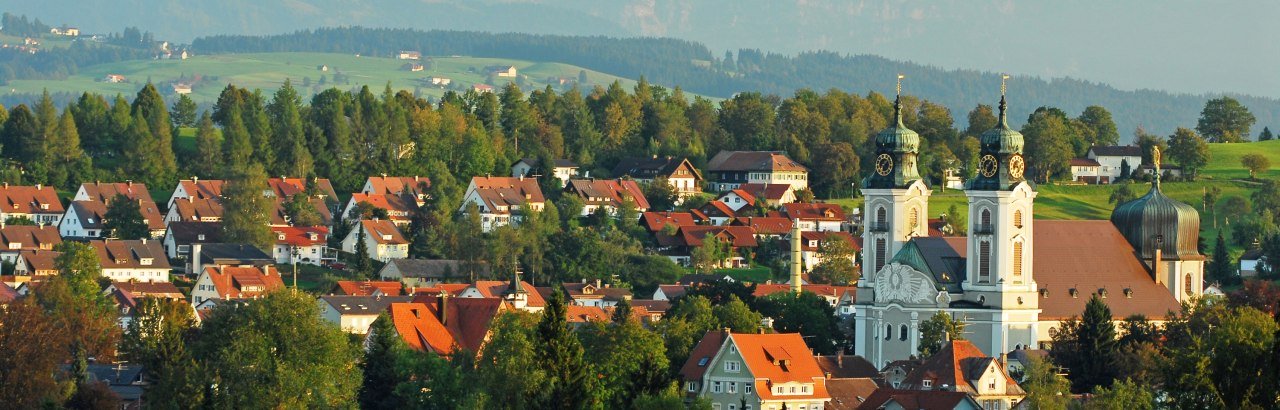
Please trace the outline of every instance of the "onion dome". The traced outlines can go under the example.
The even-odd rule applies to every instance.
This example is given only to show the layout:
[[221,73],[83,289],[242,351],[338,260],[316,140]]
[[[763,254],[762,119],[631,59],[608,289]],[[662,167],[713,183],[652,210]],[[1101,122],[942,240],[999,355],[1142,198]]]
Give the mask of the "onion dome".
[[980,137],[980,149],[977,167],[977,175],[968,182],[967,190],[995,191],[1010,190],[1025,180],[1027,165],[1022,155],[1024,144],[1024,138],[1022,134],[1008,126],[1006,113],[1007,105],[1005,97],[1002,95],[999,105],[999,115],[996,127],[983,133]]
[[1113,211],[1110,220],[1144,260],[1155,256],[1155,249],[1160,248],[1163,259],[1179,259],[1201,257],[1198,248],[1200,221],[1199,213],[1191,206],[1163,195],[1158,178],[1148,193],[1140,198],[1121,204]]
[[917,159],[920,142],[919,134],[905,126],[902,119],[900,97],[894,101],[894,124],[878,133],[875,138],[876,147],[874,160],[870,175],[863,183],[864,188],[881,189],[905,188],[915,181],[921,179],[917,166]]
[[1003,154],[1022,154],[1024,145],[1024,138],[1022,134],[1008,126],[1006,110],[1007,104],[1003,95],[999,104],[999,115],[996,127],[983,133],[980,137],[981,149],[984,152]]

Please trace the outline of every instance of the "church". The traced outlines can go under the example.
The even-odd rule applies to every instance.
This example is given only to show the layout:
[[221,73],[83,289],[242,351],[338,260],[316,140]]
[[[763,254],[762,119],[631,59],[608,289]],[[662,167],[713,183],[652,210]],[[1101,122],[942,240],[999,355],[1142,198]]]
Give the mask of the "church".
[[894,102],[894,123],[877,135],[873,173],[863,181],[864,217],[862,278],[859,282],[853,320],[855,353],[880,366],[917,354],[921,324],[940,310],[967,323],[964,337],[992,357],[1021,348],[1040,348],[1050,341],[1050,332],[1063,320],[1080,314],[1093,294],[1105,299],[1117,321],[1138,313],[1158,323],[1180,309],[1180,302],[1203,293],[1204,256],[1197,249],[1200,220],[1196,209],[1163,195],[1158,178],[1146,195],[1117,207],[1109,220],[1035,220],[1036,186],[1025,178],[1024,136],[1007,125],[1003,85],[997,126],[980,136],[978,175],[964,185],[968,206],[968,237],[928,236],[927,218],[931,191],[916,168],[921,137],[903,124],[899,99]]

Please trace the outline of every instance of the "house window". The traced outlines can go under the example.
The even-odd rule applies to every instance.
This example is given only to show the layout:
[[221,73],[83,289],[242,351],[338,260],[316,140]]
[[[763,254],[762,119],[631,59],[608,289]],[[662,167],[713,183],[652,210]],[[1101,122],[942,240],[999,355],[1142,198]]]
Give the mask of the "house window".
[[695,382],[689,382],[687,386],[687,391],[690,392],[695,392],[696,390],[696,386],[697,386]]
[[1013,259],[1012,263],[1013,267],[1012,269],[1014,277],[1021,278],[1023,271],[1023,242],[1013,242],[1013,248],[1012,255]]
[[908,215],[908,219],[907,223],[908,235],[912,235],[916,234],[918,228],[919,218],[919,209],[914,207],[910,209]]
[[922,387],[926,389],[931,389],[932,387],[932,380],[931,380],[926,379],[922,381]]
[[716,381],[712,383],[712,392],[715,393],[721,393],[722,391],[722,382]]
[[908,327],[905,323],[900,326],[900,333],[899,340],[902,341],[906,341],[908,336]]
[[886,324],[885,330],[885,334],[884,336],[885,340],[891,340],[892,338],[893,332],[893,328],[891,324]]
[[748,382],[744,384],[744,392],[748,394],[752,394],[754,389],[753,385],[749,382]]
[[887,254],[887,246],[885,238],[877,238],[875,244],[875,271],[878,272],[883,268]]
[[730,410],[737,410],[737,405],[733,403],[729,403],[727,406],[727,409]]
[[988,384],[988,389],[991,390],[995,390],[996,388],[996,383],[995,379],[991,379]]
[[732,394],[737,392],[737,383],[735,382],[728,382],[728,388],[727,392]]
[[740,372],[740,363],[736,361],[725,361],[724,366],[724,370],[728,372]]
[[990,242],[982,241],[979,248],[979,281],[983,283],[989,283],[991,280],[990,260],[991,248]]
[[1188,295],[1193,295],[1193,285],[1192,276],[1189,272],[1184,277],[1184,292]]
[[802,386],[801,387],[801,392],[804,393],[808,393],[808,386],[806,385]]

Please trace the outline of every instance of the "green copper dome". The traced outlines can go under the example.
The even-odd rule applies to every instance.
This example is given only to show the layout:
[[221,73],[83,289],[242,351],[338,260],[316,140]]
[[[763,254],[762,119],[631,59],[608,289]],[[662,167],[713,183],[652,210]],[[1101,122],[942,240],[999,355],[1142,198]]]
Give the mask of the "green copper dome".
[[1006,116],[1006,99],[1002,96],[999,106],[999,114],[998,123],[996,127],[983,133],[980,137],[981,148],[985,152],[1005,154],[1022,153],[1025,141],[1023,135],[1019,132],[1010,128],[1007,123]]
[[894,108],[894,124],[883,130],[878,133],[875,140],[877,151],[896,152],[900,153],[905,152],[909,152],[914,153],[918,152],[920,140],[919,134],[908,128],[903,124],[899,99],[895,99]]
[[900,189],[905,188],[921,178],[917,165],[917,159],[920,142],[919,134],[905,126],[902,121],[900,97],[894,101],[894,124],[877,134],[875,140],[876,147],[870,174],[863,182],[863,187],[875,189]]
[[1163,259],[1180,259],[1190,257],[1199,257],[1198,245],[1200,222],[1198,212],[1191,206],[1168,197],[1161,192],[1158,179],[1146,195],[1118,206],[1111,215],[1111,221],[1135,249],[1143,259],[1154,258],[1155,249],[1161,249]]
[[966,182],[966,189],[981,191],[1009,191],[1026,180],[1027,162],[1022,156],[1025,141],[1022,134],[1008,126],[1006,113],[1007,105],[1005,98],[1002,94],[999,106],[999,115],[996,127],[983,133],[980,137],[980,151],[976,167],[978,175]]

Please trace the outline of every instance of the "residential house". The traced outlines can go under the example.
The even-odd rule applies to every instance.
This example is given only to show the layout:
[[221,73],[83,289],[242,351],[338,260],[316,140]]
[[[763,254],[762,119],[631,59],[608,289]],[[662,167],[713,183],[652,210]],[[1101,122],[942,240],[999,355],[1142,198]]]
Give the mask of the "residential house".
[[123,83],[127,81],[125,76],[117,74],[107,74],[103,79],[104,82],[111,83]]
[[862,404],[858,409],[877,410],[914,410],[921,409],[974,410],[987,410],[971,397],[961,392],[934,390],[930,391],[908,390],[900,390],[889,388],[882,388],[874,391]]
[[1072,158],[1069,162],[1069,166],[1072,177],[1072,181],[1090,184],[1110,184],[1112,180],[1110,175],[1104,175],[1101,171],[1102,165],[1095,160],[1088,158]]
[[401,66],[401,70],[405,71],[416,72],[423,71],[424,67],[422,64],[414,62],[416,63],[407,63]]
[[678,196],[683,197],[701,193],[702,173],[686,158],[660,157],[655,156],[648,158],[624,158],[613,168],[612,173],[615,178],[629,177],[641,183],[650,183],[659,178],[665,178],[670,185],[675,189]]
[[677,284],[663,284],[658,285],[652,297],[653,300],[660,301],[674,301],[684,296],[688,290],[689,285]]
[[756,199],[754,206],[762,208],[774,208],[797,201],[794,189],[791,184],[773,183],[747,183],[739,185],[738,189],[754,197]]
[[[511,177],[535,177],[544,176],[546,172],[536,158],[522,158],[511,166]],[[561,188],[568,184],[570,179],[577,176],[579,167],[576,163],[567,159],[555,159],[552,164],[552,168],[549,175],[561,180]]]
[[260,297],[271,291],[284,288],[285,286],[279,272],[268,265],[263,267],[253,266],[206,266],[201,272],[191,292],[192,305],[198,305],[210,300],[221,300],[226,301],[240,299],[250,299]]
[[37,250],[26,250],[20,252],[15,260],[14,273],[15,276],[24,277],[29,280],[33,277],[46,277],[58,274],[58,269],[56,265],[56,259],[62,253],[57,251]]
[[164,216],[160,213],[145,184],[129,182],[122,183],[84,183],[78,189],[59,224],[59,234],[65,238],[97,238],[102,236],[105,223],[104,217],[111,203],[120,197],[137,202],[143,223],[148,226],[152,238],[161,238],[165,231]]
[[511,286],[512,281],[477,281],[459,294],[457,298],[499,298],[511,304],[513,308],[533,313],[540,313],[546,306],[545,299],[534,286],[517,278],[515,282],[519,284],[518,288]]
[[202,272],[209,267],[219,268],[228,267],[258,267],[264,270],[275,263],[274,259],[265,252],[252,245],[235,243],[193,243],[190,249],[190,257],[187,264],[186,274],[196,274]]
[[[143,408],[143,397],[146,386],[150,384],[144,377],[144,367],[137,364],[127,364],[121,362],[114,364],[89,363],[87,367],[90,382],[103,382],[109,391],[121,400],[117,408],[121,410],[137,410]],[[70,372],[70,365],[66,365],[65,369]]]
[[[825,410],[857,410],[879,388],[874,379],[870,377],[842,378],[832,376],[827,379],[827,387],[832,399],[826,405]],[[824,367],[824,371],[828,370]]]
[[593,322],[597,323],[608,322],[612,321],[612,311],[600,306],[590,305],[586,306],[582,305],[571,304],[566,306],[566,321],[572,329],[576,329]]
[[381,294],[376,296],[364,295],[323,295],[318,298],[318,303],[320,307],[320,314],[322,318],[336,325],[345,332],[361,335],[368,333],[371,324],[394,303],[408,303],[413,301],[413,296],[386,296]]
[[566,193],[575,195],[582,201],[583,205],[580,216],[589,216],[602,209],[609,215],[620,217],[619,213],[624,203],[629,197],[632,208],[636,215],[649,209],[649,204],[639,186],[635,181],[627,180],[572,179],[565,188]]
[[344,280],[336,282],[331,294],[355,296],[374,296],[378,295],[391,296],[399,296],[404,293],[400,282],[392,281],[348,281]]
[[402,50],[397,53],[397,58],[403,60],[419,60],[421,57],[421,53],[418,51],[412,51]]
[[736,212],[744,208],[756,206],[757,202],[756,197],[740,189],[735,189],[724,193],[719,196],[716,201],[723,203],[729,207],[732,211]]
[[378,272],[377,276],[384,281],[396,280],[402,283],[404,287],[433,287],[439,284],[455,281],[470,281],[477,277],[489,277],[489,266],[486,262],[480,261],[473,263],[461,260],[396,259],[392,259]]
[[[866,380],[877,379],[882,377],[879,370],[872,364],[863,357],[852,355],[845,355],[842,350],[838,350],[836,355],[818,355],[814,358],[828,379],[828,382],[835,379],[862,379]],[[832,396],[835,397],[834,391]]]
[[387,262],[393,259],[403,259],[408,257],[408,250],[409,242],[401,233],[393,222],[385,220],[372,219],[374,220],[361,220],[341,242],[342,251],[353,254],[357,252],[357,241],[363,236],[369,257],[382,262]]
[[503,78],[514,78],[518,75],[518,71],[516,67],[511,65],[496,65],[485,67],[485,74],[492,75]]
[[758,334],[732,333],[727,330],[709,331],[693,349],[688,360],[679,371],[685,383],[683,389],[689,397],[696,397],[711,402],[713,408],[740,410],[738,406],[746,402],[742,409],[776,410],[783,409],[822,409],[831,399],[824,374],[801,335],[797,333]]
[[167,224],[178,222],[222,222],[223,208],[221,198],[201,198],[193,196],[174,200],[171,204],[164,219]]
[[614,288],[607,284],[602,284],[599,279],[592,283],[584,281],[580,283],[563,283],[562,286],[571,304],[579,306],[593,306],[605,308],[615,307],[619,302],[632,300],[632,294],[630,290],[623,288]]
[[752,228],[757,239],[781,239],[792,231],[793,221],[783,217],[770,216],[772,217],[739,217],[734,219],[730,224],[732,226],[743,226]]
[[497,227],[518,223],[525,211],[540,212],[545,205],[545,198],[536,180],[531,178],[515,177],[473,177],[464,195],[459,212],[467,212],[470,207],[475,206],[481,215],[482,231],[488,232]]
[[172,260],[188,260],[192,244],[215,243],[222,242],[222,222],[198,222],[180,221],[169,223],[163,236],[163,244],[168,258]]
[[481,93],[490,93],[494,92],[494,87],[490,85],[477,83],[478,84],[473,84],[472,88],[474,92]]
[[192,179],[179,181],[167,203],[167,208],[172,208],[176,200],[189,198],[196,199],[217,199],[221,198],[224,181],[220,180],[200,180],[199,178],[193,177]]
[[802,190],[808,187],[808,169],[790,158],[784,152],[776,151],[720,151],[708,162],[707,169],[713,181],[712,187],[717,191],[725,191],[738,188],[745,183],[774,184],[789,184],[792,190]]
[[632,299],[630,302],[633,311],[639,313],[639,309],[644,309],[644,313],[649,317],[641,318],[643,323],[650,324],[654,323],[662,319],[666,312],[671,309],[672,303],[667,300],[637,299]]
[[[695,225],[693,215],[687,212],[655,212],[651,211],[642,213],[640,219],[640,224],[646,228],[650,233],[660,233],[665,229],[675,229],[684,226],[688,226]],[[671,225],[671,228],[666,227]]]
[[1261,249],[1255,248],[1245,251],[1239,258],[1239,273],[1242,278],[1249,278],[1256,277],[1259,272],[1259,268],[1266,268],[1267,264]]
[[434,296],[426,295],[416,296],[413,303],[392,303],[389,308],[391,318],[397,332],[410,348],[443,356],[449,356],[460,351],[464,351],[474,355],[479,353],[490,336],[490,324],[496,316],[510,307],[504,300],[496,298],[470,298],[452,297],[445,294]]
[[784,217],[794,220],[798,218],[801,231],[841,231],[847,217],[845,211],[838,204],[818,203],[793,203],[783,205]]
[[426,177],[415,176],[409,177],[390,177],[385,175],[368,177],[360,192],[361,194],[372,195],[388,195],[407,194],[412,197],[415,205],[420,206],[428,197],[431,184],[430,180]]
[[325,226],[301,227],[284,226],[271,228],[275,237],[275,242],[273,246],[272,255],[276,263],[283,264],[302,263],[320,266],[326,261],[331,261],[336,258],[326,253],[329,230]]
[[1124,172],[1135,172],[1143,163],[1142,148],[1133,144],[1124,146],[1096,146],[1090,147],[1086,154],[1085,158],[1099,163],[1096,173],[1098,183],[1108,183],[1128,176]]
[[0,223],[0,258],[5,262],[14,263],[21,251],[50,251],[63,241],[55,226],[9,225]]
[[185,296],[176,286],[169,282],[114,282],[103,290],[103,294],[111,297],[117,308],[119,325],[126,329],[139,312],[137,310],[144,298],[163,299],[178,301],[185,301]]
[[[812,293],[824,299],[835,310],[834,314],[843,318],[853,313],[853,305],[856,300],[856,286],[841,286],[825,284],[813,284],[803,283],[801,291]],[[793,291],[790,283],[780,284],[772,283],[756,284],[753,295],[757,297],[763,297],[779,293],[789,293]]]
[[135,240],[94,240],[89,242],[96,252],[103,276],[114,281],[168,282],[171,267],[165,253],[161,242],[147,239]]
[[[857,264],[856,256],[861,252],[861,238],[856,238],[847,232],[839,231],[825,231],[821,232],[809,231],[801,231],[801,252],[802,271],[811,272],[816,266],[824,261],[821,251],[821,246],[824,241],[835,240],[843,240],[847,242],[852,252],[848,257],[851,263]],[[788,234],[786,243],[780,244],[786,250],[790,250],[790,234]]]
[[982,409],[1010,410],[1027,395],[1008,374],[1006,360],[988,357],[972,342],[965,340],[952,340],[944,343],[943,348],[906,376],[899,387],[906,390],[931,390],[952,391],[965,393],[981,404]]
[[427,81],[432,85],[444,86],[448,86],[452,81],[452,79],[446,77],[432,76],[427,78]]
[[56,35],[60,35],[64,36],[75,37],[80,35],[80,28],[65,26],[51,28],[50,30],[51,34]]
[[735,211],[725,203],[717,200],[718,201],[711,201],[696,210],[700,211],[703,217],[708,220],[711,225],[728,225],[736,216]]
[[715,265],[726,267],[742,267],[748,265],[749,261],[743,256],[743,252],[752,250],[759,245],[751,228],[739,226],[703,226],[699,225],[680,227],[674,235],[668,235],[661,233],[655,235],[659,248],[659,252],[665,255],[674,262],[688,267],[692,262],[691,257],[694,249],[702,246],[709,240],[719,240],[728,244],[730,251],[725,260]]
[[353,193],[343,211],[347,219],[361,219],[352,212],[362,203],[367,203],[375,208],[385,210],[387,215],[386,219],[397,226],[406,227],[410,224],[412,217],[419,205],[412,193],[407,192],[388,194],[373,194]]
[[[193,90],[192,84],[188,83],[176,82],[172,84],[172,89],[174,93],[179,95],[190,94]],[[183,56],[186,55],[184,50]]]
[[57,226],[66,211],[54,188],[38,184],[31,186],[11,185],[4,183],[0,188],[0,221],[8,221],[15,218],[28,219],[38,225],[44,225]]

